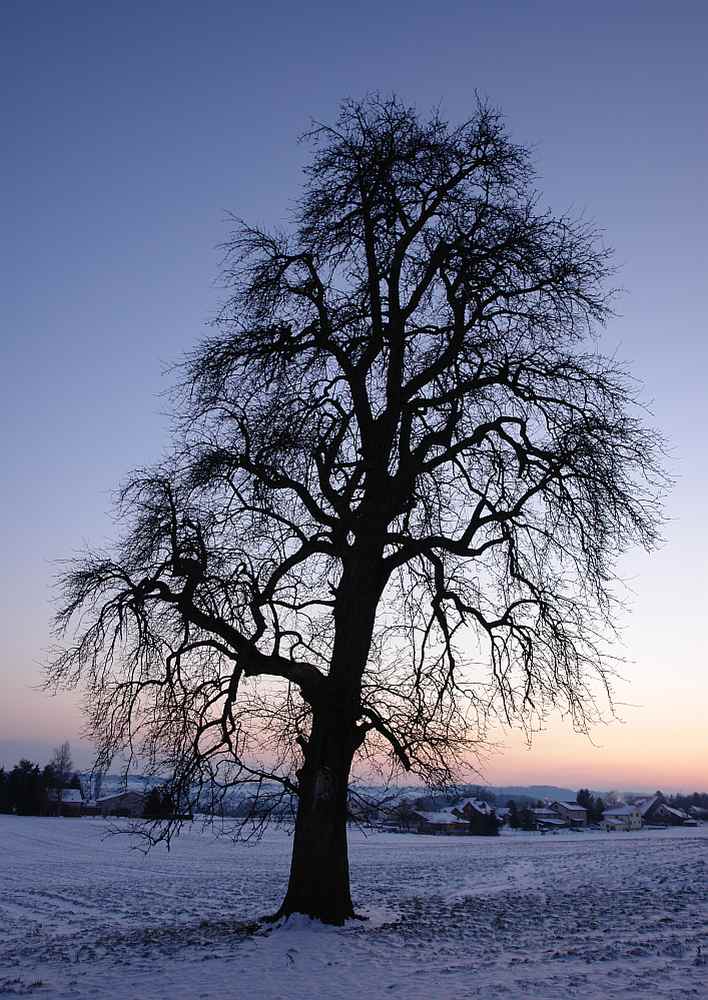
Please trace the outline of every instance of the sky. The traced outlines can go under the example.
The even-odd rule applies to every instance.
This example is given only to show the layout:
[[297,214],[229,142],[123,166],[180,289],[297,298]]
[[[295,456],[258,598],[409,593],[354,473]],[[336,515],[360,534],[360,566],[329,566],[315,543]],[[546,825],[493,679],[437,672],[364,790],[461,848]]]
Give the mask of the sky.
[[37,689],[49,639],[53,579],[61,559],[111,538],[111,492],[130,469],[158,458],[166,442],[166,368],[202,336],[221,299],[216,280],[229,211],[267,227],[285,222],[299,191],[307,149],[296,140],[313,119],[334,119],[340,99],[393,90],[424,112],[438,105],[452,122],[470,116],[476,90],[504,112],[513,139],[532,148],[543,198],[555,211],[582,214],[600,226],[616,253],[622,296],[602,342],[642,380],[653,423],[667,439],[668,470],[675,478],[660,552],[627,556],[620,566],[632,594],[619,653],[626,661],[617,694],[619,721],[595,731],[592,744],[555,718],[528,750],[517,732],[494,734],[503,749],[487,760],[484,772],[490,783],[550,782],[606,788],[708,788],[708,683],[705,603],[708,590],[706,395],[706,231],[708,9],[700,2],[447,2],[282,3],[182,2],[64,3],[5,0],[0,29],[1,210],[0,393],[1,496],[0,545],[5,567],[0,623],[0,764],[13,764],[20,752],[44,760],[58,742],[70,739],[78,764],[89,764],[90,747],[79,742],[82,724],[76,696],[49,697]]

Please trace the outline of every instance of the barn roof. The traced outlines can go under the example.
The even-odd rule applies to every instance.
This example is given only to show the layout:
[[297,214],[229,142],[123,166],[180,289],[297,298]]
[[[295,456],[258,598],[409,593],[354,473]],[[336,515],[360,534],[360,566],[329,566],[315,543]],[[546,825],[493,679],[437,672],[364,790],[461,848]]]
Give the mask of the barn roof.
[[460,823],[460,820],[450,812],[440,811],[433,812],[423,811],[416,811],[416,815],[422,818],[427,822],[433,824],[447,824]]
[[647,815],[651,808],[660,800],[658,796],[652,796],[636,803],[643,817]]
[[106,802],[119,799],[123,799],[130,796],[135,796],[139,798],[144,798],[144,794],[140,792],[132,790],[127,790],[113,793],[99,797],[95,801],[98,803]]
[[483,815],[489,815],[494,811],[494,807],[482,800],[472,797],[464,799],[455,805],[455,808],[461,811],[468,805]]
[[688,814],[682,810],[674,807],[669,806],[664,803],[662,808],[676,817],[684,820],[689,818]]
[[604,810],[603,815],[605,817],[617,817],[630,815],[640,811],[638,806],[634,805],[623,805],[613,808]]

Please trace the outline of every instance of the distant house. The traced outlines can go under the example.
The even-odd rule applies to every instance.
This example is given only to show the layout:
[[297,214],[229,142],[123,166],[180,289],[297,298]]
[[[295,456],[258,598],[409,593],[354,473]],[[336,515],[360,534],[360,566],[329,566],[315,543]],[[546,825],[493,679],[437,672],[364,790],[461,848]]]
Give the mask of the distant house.
[[609,832],[616,831],[628,831],[641,829],[642,825],[642,815],[638,805],[624,805],[604,810],[601,824],[602,828]]
[[143,814],[145,796],[139,792],[131,791],[122,792],[102,797],[94,801],[95,813],[102,816],[111,816],[140,818]]
[[644,824],[667,825],[671,826],[682,825],[691,818],[689,814],[680,809],[669,806],[662,795],[659,794],[636,803],[641,813]]
[[550,806],[532,808],[531,810],[537,830],[550,830],[567,828],[570,824],[565,818],[560,816],[557,811]]
[[454,806],[450,811],[457,817],[466,819],[469,821],[481,816],[489,816],[495,813],[495,807],[484,801],[474,798],[468,798],[463,800]]
[[467,821],[468,825],[467,832],[471,835],[481,835],[488,836],[497,835],[503,822],[497,815],[495,806],[483,800],[475,798],[468,798],[457,804],[450,811],[459,818]]
[[656,808],[653,815],[653,820],[657,819],[661,822],[671,826],[682,825],[691,818],[685,811],[662,802]]
[[77,817],[82,815],[83,805],[83,798],[80,790],[73,788],[64,788],[62,789],[49,789],[47,793],[48,805],[47,809],[48,815],[71,817]]
[[442,811],[432,812],[415,810],[409,820],[409,824],[417,833],[426,834],[464,835],[469,833],[469,823],[466,819],[462,819],[450,812]]
[[567,825],[572,828],[587,827],[587,809],[575,802],[554,801],[549,808],[555,812],[557,816],[566,821]]
[[538,830],[547,830],[569,828],[576,829],[585,827],[587,823],[587,812],[585,808],[575,803],[559,801],[554,801],[543,806],[531,809]]

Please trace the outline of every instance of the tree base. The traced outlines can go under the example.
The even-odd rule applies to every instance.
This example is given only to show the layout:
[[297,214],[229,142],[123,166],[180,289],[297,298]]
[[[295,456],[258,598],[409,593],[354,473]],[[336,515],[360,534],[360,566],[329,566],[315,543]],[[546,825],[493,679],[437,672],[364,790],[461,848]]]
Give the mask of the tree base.
[[291,916],[305,916],[329,926],[342,926],[349,920],[354,920],[364,922],[370,918],[362,914],[358,914],[353,910],[333,913],[309,912],[304,908],[299,908],[287,905],[285,901],[276,912],[260,918],[263,923],[274,924]]

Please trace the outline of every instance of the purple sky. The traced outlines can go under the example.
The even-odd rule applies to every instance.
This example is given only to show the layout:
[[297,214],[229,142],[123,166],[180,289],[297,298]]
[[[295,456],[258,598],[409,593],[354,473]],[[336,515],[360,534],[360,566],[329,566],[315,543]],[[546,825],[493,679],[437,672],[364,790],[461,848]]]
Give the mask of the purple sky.
[[629,361],[645,384],[655,423],[667,437],[677,485],[669,501],[665,549],[651,558],[631,557],[621,567],[635,594],[625,638],[624,724],[597,733],[598,750],[555,723],[529,754],[512,735],[506,752],[487,766],[491,781],[553,780],[614,785],[708,786],[708,750],[705,615],[708,551],[704,520],[708,481],[706,440],[706,136],[708,9],[701,3],[392,3],[326,4],[49,3],[5,2],[0,55],[2,106],[2,406],[3,506],[0,542],[6,568],[0,639],[0,762],[12,763],[19,742],[36,755],[67,737],[78,746],[79,715],[71,698],[49,700],[34,689],[47,640],[54,561],[111,536],[110,492],[129,469],[158,456],[165,440],[162,370],[200,336],[220,300],[215,284],[227,210],[264,225],[281,222],[297,196],[306,150],[295,142],[312,117],[332,119],[340,98],[393,89],[425,111],[438,103],[453,121],[470,113],[475,88],[503,109],[515,140],[534,147],[544,199],[555,209],[583,213],[605,229],[621,269],[620,317],[608,328],[604,346]]

